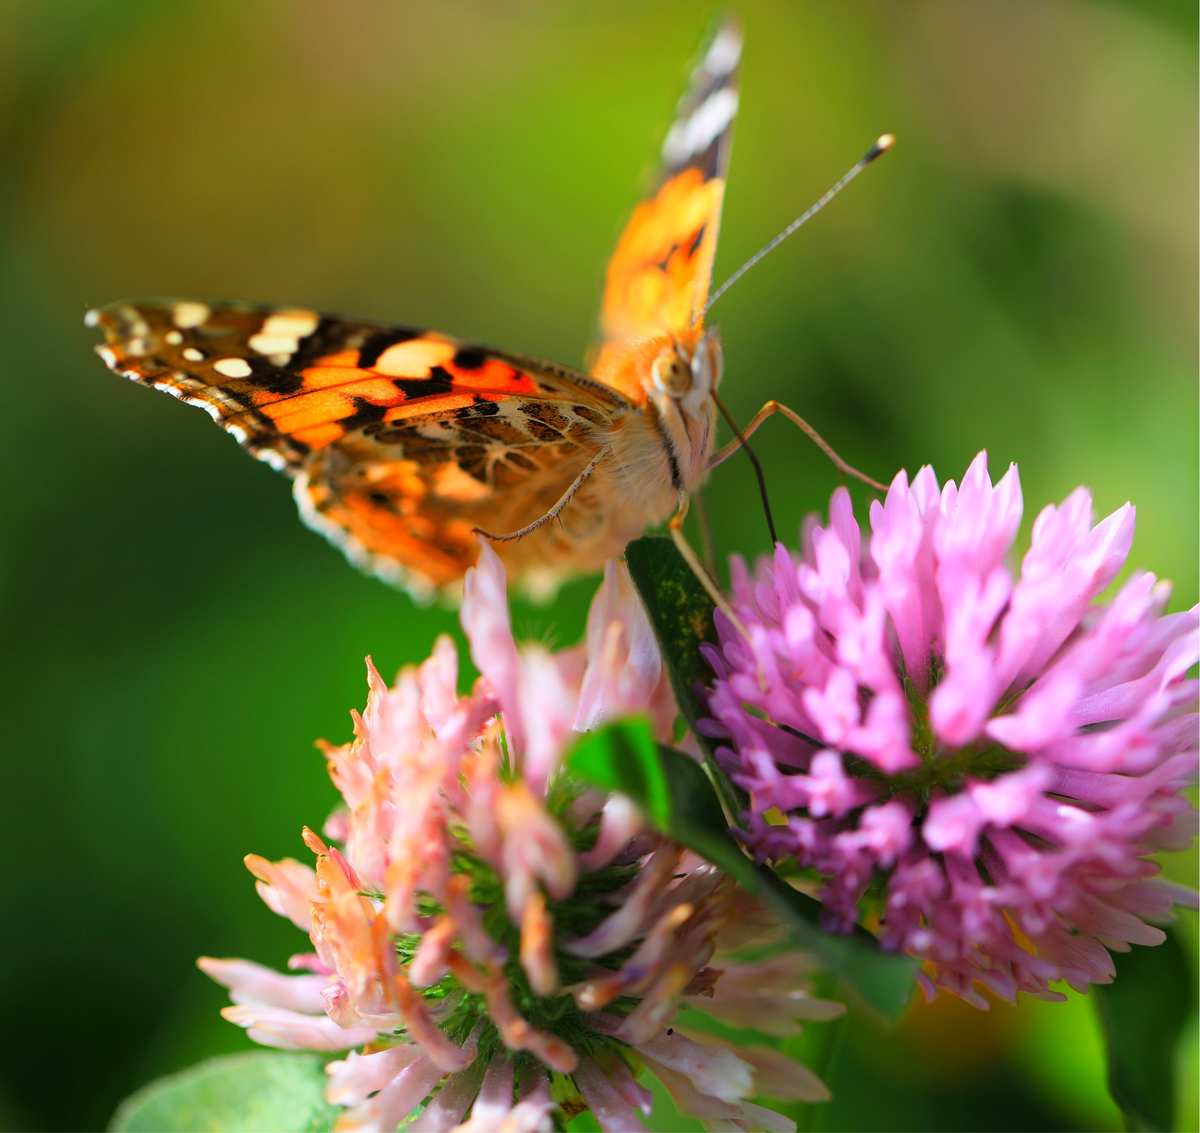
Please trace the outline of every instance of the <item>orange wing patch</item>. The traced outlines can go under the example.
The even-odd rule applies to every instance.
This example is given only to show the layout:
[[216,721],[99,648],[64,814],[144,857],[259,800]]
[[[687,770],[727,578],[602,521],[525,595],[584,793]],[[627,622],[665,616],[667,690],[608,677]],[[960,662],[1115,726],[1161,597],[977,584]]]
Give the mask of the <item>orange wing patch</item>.
[[654,197],[638,205],[622,234],[608,266],[601,326],[606,339],[633,339],[691,327],[702,311],[710,280],[724,186],[722,178],[705,178],[700,169],[690,166],[663,183]]

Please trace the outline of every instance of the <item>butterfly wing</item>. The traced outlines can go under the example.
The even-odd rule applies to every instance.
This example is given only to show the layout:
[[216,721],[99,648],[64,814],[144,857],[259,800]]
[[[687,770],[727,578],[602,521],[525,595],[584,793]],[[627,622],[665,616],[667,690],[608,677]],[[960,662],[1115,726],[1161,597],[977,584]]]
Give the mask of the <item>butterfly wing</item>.
[[[309,310],[173,301],[116,304],[89,314],[88,321],[104,330],[101,358],[115,371],[203,408],[255,456],[294,478],[297,502],[306,521],[341,547],[354,562],[422,594],[454,584],[477,557],[476,525],[501,534],[522,527],[547,511],[616,427],[630,405],[618,393],[568,368],[474,346],[435,332],[322,316]],[[556,528],[529,545],[511,544],[520,567],[554,555],[553,540],[567,540],[568,533]]]
[[653,192],[637,206],[621,234],[607,269],[600,321],[602,339],[593,372],[638,400],[642,393],[621,377],[620,359],[638,340],[691,330],[701,322],[710,284],[737,101],[736,79],[742,39],[734,23],[722,22],[693,70],[688,88],[661,151],[661,168]]

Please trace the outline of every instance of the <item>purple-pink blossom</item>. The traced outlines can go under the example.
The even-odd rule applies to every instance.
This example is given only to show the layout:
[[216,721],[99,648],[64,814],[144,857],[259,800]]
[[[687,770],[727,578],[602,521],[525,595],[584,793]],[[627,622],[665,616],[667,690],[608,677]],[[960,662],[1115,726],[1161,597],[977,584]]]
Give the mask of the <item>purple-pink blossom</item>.
[[993,486],[981,452],[959,484],[939,485],[931,468],[895,476],[884,500],[871,502],[868,532],[861,529],[844,488],[832,495],[828,525],[808,521],[800,555],[779,546],[750,570],[734,560],[731,603],[749,639],[718,613],[719,647],[707,647],[714,675],[709,701],[719,762],[748,798],[745,839],[759,859],[789,859],[819,875],[829,924],[843,931],[859,921],[877,929],[885,946],[920,957],[927,994],[939,986],[986,1007],[977,984],[1008,1000],[1021,990],[1051,999],[1057,980],[1081,990],[1113,977],[1112,951],[1159,943],[1173,904],[1195,897],[1157,877],[1156,850],[1187,847],[1195,835],[1196,814],[1181,793],[1197,772],[1197,681],[1189,675],[1200,654],[1200,612],[1164,613],[1170,586],[1147,573],[1133,573],[1106,599],[1100,598],[1124,566],[1135,530],[1131,504],[1093,524],[1091,495],[1082,487],[1038,515],[1018,570],[1011,558],[1023,508],[1015,465]]
[[792,1121],[749,1100],[757,1096],[814,1101],[828,1096],[815,1074],[763,1045],[735,1048],[676,1017],[683,1006],[772,1036],[795,1034],[801,1020],[831,1019],[842,1007],[808,994],[809,959],[794,953],[742,963],[732,952],[771,941],[779,926],[714,868],[649,829],[627,799],[583,788],[563,771],[562,758],[574,734],[620,714],[642,712],[667,739],[677,714],[648,621],[624,569],[611,564],[590,615],[586,647],[555,652],[513,641],[503,567],[486,543],[466,581],[462,620],[480,678],[468,693],[459,692],[456,649],[443,637],[420,667],[405,669],[390,688],[369,665],[369,697],[350,744],[326,749],[329,772],[344,801],[320,834],[304,830],[317,864],[246,858],[265,903],[307,933],[312,948],[292,958],[290,976],[244,960],[201,959],[201,968],[232,992],[225,1015],[266,1046],[340,1053],[327,1067],[329,1100],[346,1107],[337,1128],[389,1132],[405,1121],[412,1130],[549,1131],[556,1111],[591,1110],[604,1130],[640,1130],[651,1096],[637,1076],[646,1068],[662,1081],[682,1109],[721,1129],[792,1129]]

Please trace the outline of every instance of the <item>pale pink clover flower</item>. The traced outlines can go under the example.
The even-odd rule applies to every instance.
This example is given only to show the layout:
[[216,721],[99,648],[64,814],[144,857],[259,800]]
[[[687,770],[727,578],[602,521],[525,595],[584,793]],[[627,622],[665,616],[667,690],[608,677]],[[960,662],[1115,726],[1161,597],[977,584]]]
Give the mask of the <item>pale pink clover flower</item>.
[[620,714],[643,712],[667,740],[677,714],[648,621],[624,568],[611,563],[589,616],[586,647],[555,653],[513,641],[502,564],[486,544],[466,581],[462,620],[481,678],[466,696],[459,694],[456,651],[444,637],[421,667],[403,670],[391,689],[368,664],[369,697],[350,744],[326,749],[329,772],[345,803],[326,824],[325,838],[305,830],[316,870],[291,860],[246,859],[267,905],[309,933],[313,951],[293,958],[288,976],[243,960],[201,959],[201,968],[232,992],[225,1015],[265,1046],[347,1053],[328,1065],[330,1101],[346,1107],[337,1128],[388,1132],[407,1119],[412,1130],[537,1131],[552,1129],[555,1110],[590,1108],[604,1130],[640,1130],[651,1099],[635,1072],[644,1065],[661,1079],[681,1107],[720,1129],[792,1129],[791,1120],[748,1100],[757,1095],[814,1102],[828,1096],[816,1075],[767,1047],[731,1048],[675,1020],[681,1005],[778,1037],[797,1033],[800,1020],[832,1019],[842,1007],[808,994],[809,960],[793,953],[742,965],[727,955],[776,931],[764,912],[710,866],[649,830],[626,798],[582,790],[560,772],[560,759],[575,734]]
[[1106,602],[1098,599],[1124,565],[1134,533],[1134,508],[1128,504],[1093,525],[1091,496],[1082,487],[1038,515],[1019,571],[1008,566],[1023,507],[1015,465],[993,486],[981,452],[961,482],[939,486],[931,468],[895,477],[883,501],[871,502],[869,533],[861,531],[845,489],[833,493],[828,526],[809,520],[800,556],[779,546],[750,573],[739,559],[733,565],[732,606],[748,630],[748,641],[718,613],[719,647],[707,649],[715,675],[709,703],[719,762],[749,797],[746,842],[762,859],[791,859],[820,875],[829,924],[843,931],[861,919],[877,925],[884,945],[922,958],[926,993],[939,986],[986,1007],[977,984],[1008,1000],[1020,990],[1053,999],[1052,980],[1080,989],[1113,978],[1112,952],[1161,942],[1172,905],[1195,897],[1159,879],[1154,851],[1186,847],[1195,836],[1195,814],[1181,792],[1197,775],[1197,714],[1198,609],[1164,615],[1169,587],[1145,572],[1131,575]]

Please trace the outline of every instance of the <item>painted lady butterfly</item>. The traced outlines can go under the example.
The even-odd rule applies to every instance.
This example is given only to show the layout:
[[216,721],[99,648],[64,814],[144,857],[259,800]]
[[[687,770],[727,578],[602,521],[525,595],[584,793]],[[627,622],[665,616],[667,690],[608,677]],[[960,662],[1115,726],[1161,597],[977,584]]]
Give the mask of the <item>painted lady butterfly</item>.
[[492,538],[509,571],[535,590],[552,588],[567,573],[597,569],[648,528],[676,513],[676,532],[688,497],[729,450],[713,455],[715,389],[722,369],[718,335],[704,324],[737,97],[735,82],[742,41],[734,25],[720,26],[694,71],[662,150],[662,167],[654,191],[633,211],[608,266],[600,322],[602,338],[589,375],[561,365],[467,344],[437,332],[323,316],[313,311],[185,301],[118,303],[89,313],[87,322],[102,328],[106,341],[97,350],[110,369],[204,409],[254,455],[291,477],[301,516],[359,565],[422,596],[454,590],[478,553],[477,531]]

